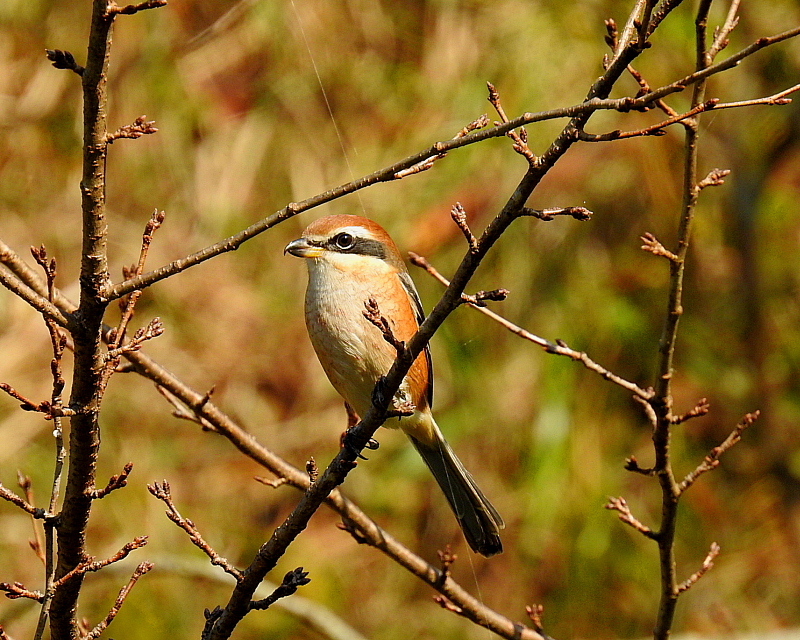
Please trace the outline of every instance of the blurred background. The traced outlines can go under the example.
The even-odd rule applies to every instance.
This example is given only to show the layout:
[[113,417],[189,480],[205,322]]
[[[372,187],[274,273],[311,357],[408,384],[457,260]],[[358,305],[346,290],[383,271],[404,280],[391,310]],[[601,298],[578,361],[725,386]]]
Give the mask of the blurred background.
[[[156,207],[168,213],[149,256],[151,269],[204,247],[293,202],[391,164],[453,134],[484,112],[493,118],[484,83],[494,82],[509,116],[579,103],[602,68],[606,17],[623,24],[633,1],[430,0],[398,3],[375,0],[171,0],[168,7],[117,20],[109,79],[109,130],[145,114],[161,129],[155,136],[112,144],[108,162],[109,251],[115,279],[138,255],[141,231]],[[626,456],[652,463],[649,426],[630,395],[572,362],[542,352],[468,308],[455,313],[433,340],[437,422],[507,521],[503,556],[472,559],[439,490],[401,433],[379,431],[381,447],[348,478],[344,491],[391,533],[431,562],[447,543],[460,555],[453,576],[488,604],[513,619],[525,619],[525,604],[544,604],[546,629],[554,638],[634,638],[650,634],[659,598],[656,546],[603,509],[608,496],[624,496],[643,523],[657,525],[661,500],[656,481],[623,471]],[[675,629],[722,637],[800,625],[800,451],[795,441],[800,414],[800,325],[798,105],[714,112],[703,117],[701,174],[717,166],[733,170],[724,187],[704,190],[698,207],[676,363],[676,413],[708,397],[712,412],[675,429],[674,464],[679,477],[691,470],[746,412],[761,409],[763,416],[715,472],[704,476],[682,500],[676,549],[681,580],[697,569],[713,540],[723,548],[713,570],[681,599]],[[464,256],[465,242],[448,215],[453,202],[461,201],[476,232],[500,209],[526,168],[505,138],[454,151],[427,173],[374,187],[288,221],[241,247],[145,291],[134,326],[160,315],[168,330],[145,351],[201,392],[215,385],[214,400],[264,444],[301,468],[311,455],[324,466],[336,452],[346,417],[307,340],[302,318],[305,266],[281,251],[312,219],[335,212],[368,215],[386,227],[402,249],[424,254],[447,276]],[[494,309],[539,336],[563,340],[629,380],[650,386],[666,304],[667,264],[639,249],[645,231],[674,246],[680,203],[682,135],[676,126],[663,137],[573,146],[528,203],[533,207],[585,206],[596,213],[591,222],[520,220],[487,258],[470,289],[507,287],[512,295]],[[208,562],[145,489],[147,482],[169,479],[176,504],[220,553],[242,567],[299,499],[292,488],[269,489],[252,479],[266,473],[223,439],[176,418],[150,383],[131,374],[113,377],[104,406],[99,482],[135,462],[129,487],[95,504],[89,531],[90,553],[108,557],[134,536],[149,535],[150,543],[117,567],[87,577],[79,613],[93,624],[103,618],[135,563],[151,558],[158,566],[136,586],[109,633],[129,639],[200,636],[203,608],[226,603],[231,581],[206,577]],[[51,68],[43,49],[67,49],[83,64],[90,16],[90,0],[3,0],[0,7],[0,237],[22,254],[43,243],[59,262],[58,286],[75,299],[80,243],[81,104],[78,76]],[[483,638],[489,634],[432,603],[433,592],[375,550],[358,546],[323,508],[271,577],[303,565],[313,581],[298,594],[323,605],[373,640]],[[10,294],[0,291],[0,379],[33,398],[50,397],[49,344],[42,319]],[[0,482],[15,487],[17,470],[30,475],[43,505],[54,465],[51,425],[0,397]],[[708,96],[738,101],[771,94],[798,82],[800,40],[773,46],[711,81]],[[688,3],[667,20],[636,65],[654,87],[688,74],[693,66],[693,3]],[[31,519],[6,503],[0,505],[0,579],[41,589],[43,569],[29,548]],[[793,0],[744,1],[730,51],[800,23],[800,7]],[[322,638],[291,614],[276,609],[246,617],[237,638]],[[14,638],[31,637],[38,609],[31,602],[1,600],[0,622]],[[588,130],[634,129],[657,121],[659,115],[600,113]],[[529,126],[530,148],[541,153],[564,123]],[[411,267],[426,308],[436,303],[441,286]],[[635,94],[637,86],[625,77],[614,96]],[[713,25],[723,22],[728,3],[714,3]],[[669,102],[680,111],[689,98],[677,94]]]

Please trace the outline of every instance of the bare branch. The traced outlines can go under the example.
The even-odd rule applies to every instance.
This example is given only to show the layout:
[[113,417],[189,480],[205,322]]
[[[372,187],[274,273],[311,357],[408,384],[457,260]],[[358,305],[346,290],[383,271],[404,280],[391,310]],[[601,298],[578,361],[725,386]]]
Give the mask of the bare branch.
[[676,254],[666,249],[657,239],[654,235],[648,232],[640,238],[644,243],[641,248],[641,249],[657,256],[665,257],[671,262],[676,263],[680,260]]
[[149,0],[136,4],[128,5],[120,7],[112,0],[108,4],[106,15],[112,17],[116,15],[132,15],[141,11],[151,9],[162,7],[167,5],[167,0]]
[[63,586],[77,577],[82,576],[90,572],[96,572],[109,565],[118,562],[126,557],[134,550],[144,547],[147,543],[147,536],[140,536],[130,542],[125,544],[122,549],[112,556],[106,559],[98,561],[93,559],[81,563],[73,569],[56,580],[53,584],[53,588],[57,591]]
[[20,582],[8,583],[2,582],[4,583],[0,583],[0,591],[5,592],[6,597],[9,599],[15,599],[24,598],[34,600],[41,603],[44,598],[44,594],[38,591],[33,591],[26,589]]
[[122,472],[120,474],[114,475],[110,478],[106,486],[101,490],[92,490],[92,496],[95,499],[100,499],[106,496],[115,490],[123,488],[127,485],[127,480],[134,466],[132,462],[128,462],[124,467]]
[[0,498],[5,500],[13,504],[32,516],[37,519],[43,519],[51,515],[43,509],[34,507],[33,505],[28,503],[26,500],[4,486],[0,482]]
[[605,506],[606,509],[617,511],[619,515],[619,519],[623,522],[629,525],[647,537],[656,540],[659,536],[648,527],[642,523],[632,514],[626,501],[621,497],[613,498],[613,496]]
[[710,404],[706,398],[701,398],[694,407],[685,413],[679,416],[673,416],[672,419],[673,424],[680,424],[694,418],[706,415],[710,409]]
[[160,484],[156,482],[146,488],[155,497],[164,502],[167,507],[167,517],[186,532],[189,536],[192,543],[204,552],[215,566],[220,566],[225,572],[230,574],[239,582],[242,578],[242,573],[237,569],[225,558],[220,555],[204,540],[192,521],[182,517],[173,503],[170,491],[169,483],[165,480]]
[[56,49],[56,50],[45,49],[46,57],[52,62],[54,68],[61,69],[71,70],[80,76],[82,76],[85,69],[76,62],[73,55],[70,52]]
[[466,212],[460,202],[456,202],[451,209],[451,217],[459,228],[467,241],[470,252],[475,253],[478,251],[478,242],[468,225]]
[[145,115],[137,117],[132,124],[121,127],[114,132],[106,135],[106,140],[109,144],[118,139],[137,139],[143,136],[156,133],[159,130],[154,126],[156,121],[147,121]]
[[85,640],[94,640],[111,624],[119,612],[126,599],[133,587],[140,578],[151,570],[155,566],[149,562],[144,562],[139,564],[126,585],[122,587],[114,604],[104,620],[99,623],[85,636]]
[[524,207],[520,215],[532,217],[545,221],[551,221],[557,216],[568,216],[580,221],[589,221],[594,212],[584,207],[549,208],[541,210]]
[[[568,357],[573,360],[581,362],[586,368],[597,373],[602,377],[624,388],[645,400],[649,400],[652,396],[652,390],[646,390],[614,374],[592,360],[586,353],[573,350],[562,341],[554,343],[535,335],[524,329],[512,323],[500,315],[485,307],[480,306],[465,296],[464,302],[500,324],[513,333],[541,347],[549,353]],[[409,258],[411,263],[423,269],[445,286],[449,286],[449,281],[443,276],[422,256],[413,252],[409,252]]]
[[692,485],[697,479],[701,475],[716,468],[720,463],[719,459],[721,455],[727,451],[740,441],[743,433],[750,426],[758,419],[760,412],[756,411],[744,416],[725,440],[711,451],[694,471],[690,472],[678,486],[678,493],[682,493]]
[[713,567],[713,562],[721,550],[719,546],[715,541],[711,546],[711,547],[699,570],[693,574],[686,580],[677,587],[677,594],[681,593],[689,589]]
[[377,302],[374,298],[371,297],[365,304],[365,309],[362,313],[365,318],[381,331],[385,341],[393,347],[399,356],[403,354],[406,346],[404,341],[397,339],[386,317],[381,314]]
[[311,581],[308,577],[308,572],[304,571],[302,567],[298,567],[285,575],[280,586],[276,588],[270,596],[261,600],[251,601],[249,606],[250,610],[264,610],[268,608],[278,600],[291,595],[296,592],[299,587],[307,584]]
[[730,170],[717,169],[712,170],[706,177],[697,184],[696,188],[696,192],[698,192],[705,188],[712,186],[719,186],[724,184],[724,178],[731,174]]

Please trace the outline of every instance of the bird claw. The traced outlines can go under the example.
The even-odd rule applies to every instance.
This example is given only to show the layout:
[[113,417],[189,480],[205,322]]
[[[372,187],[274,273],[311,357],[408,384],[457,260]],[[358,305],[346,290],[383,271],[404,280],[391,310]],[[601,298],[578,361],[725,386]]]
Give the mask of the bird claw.
[[[342,446],[355,455],[359,459],[364,460],[368,460],[355,445],[352,441],[353,438],[352,429],[347,429],[344,433],[342,439]],[[370,450],[377,450],[380,446],[378,441],[371,437],[363,447]]]

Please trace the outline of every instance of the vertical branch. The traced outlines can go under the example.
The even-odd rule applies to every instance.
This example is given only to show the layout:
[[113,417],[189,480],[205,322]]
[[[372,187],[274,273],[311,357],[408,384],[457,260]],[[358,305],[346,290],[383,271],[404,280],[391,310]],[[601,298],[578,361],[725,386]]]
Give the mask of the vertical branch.
[[[103,299],[104,289],[109,281],[106,248],[107,225],[105,215],[106,116],[106,81],[113,16],[109,13],[107,0],[94,0],[86,65],[82,78],[84,106],[83,173],[81,183],[83,233],[80,278],[80,305],[76,313],[77,321],[73,331],[75,362],[70,405],[77,413],[71,420],[69,444],[69,464],[63,504],[57,529],[58,556],[55,573],[58,580],[87,559],[85,541],[87,525],[91,507],[100,439],[98,417],[100,397],[100,378],[103,361],[101,337],[102,320],[106,305]],[[56,588],[50,607],[51,635],[54,640],[75,639],[80,636],[75,609],[83,578],[82,574]]]
[[[661,573],[661,595],[654,635],[655,640],[665,640],[669,637],[679,593],[674,552],[674,541],[677,516],[677,507],[680,491],[674,477],[670,459],[672,416],[672,388],[673,362],[679,321],[683,311],[682,305],[684,276],[694,214],[699,191],[697,181],[698,139],[698,115],[685,121],[683,196],[681,216],[678,231],[677,248],[670,262],[670,286],[667,313],[659,350],[655,396],[651,402],[656,416],[653,435],[655,455],[655,472],[662,489],[662,513],[661,526],[656,536],[658,542]],[[710,64],[706,41],[706,33],[708,14],[712,0],[701,0],[696,19],[696,70],[700,71]],[[704,101],[706,81],[702,80],[693,86],[692,109]]]

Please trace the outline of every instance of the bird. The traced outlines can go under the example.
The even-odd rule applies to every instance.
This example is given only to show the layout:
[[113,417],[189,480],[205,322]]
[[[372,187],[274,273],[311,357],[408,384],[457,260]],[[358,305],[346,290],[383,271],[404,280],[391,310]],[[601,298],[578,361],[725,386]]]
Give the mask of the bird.
[[[305,297],[305,320],[311,342],[324,371],[348,409],[362,417],[370,409],[374,385],[389,372],[398,351],[387,340],[384,332],[365,316],[366,305],[377,305],[378,313],[386,320],[393,339],[406,342],[412,337],[425,317],[418,293],[395,243],[386,231],[376,222],[361,216],[340,214],[323,217],[312,222],[299,238],[286,245],[284,252],[305,259],[308,269],[308,284]],[[471,549],[488,558],[503,551],[499,533],[505,526],[502,518],[447,442],[432,415],[433,376],[430,350],[427,346],[412,365],[392,402],[395,410],[403,406],[405,415],[388,420],[383,426],[398,427],[405,433],[432,473],[451,507]]]

